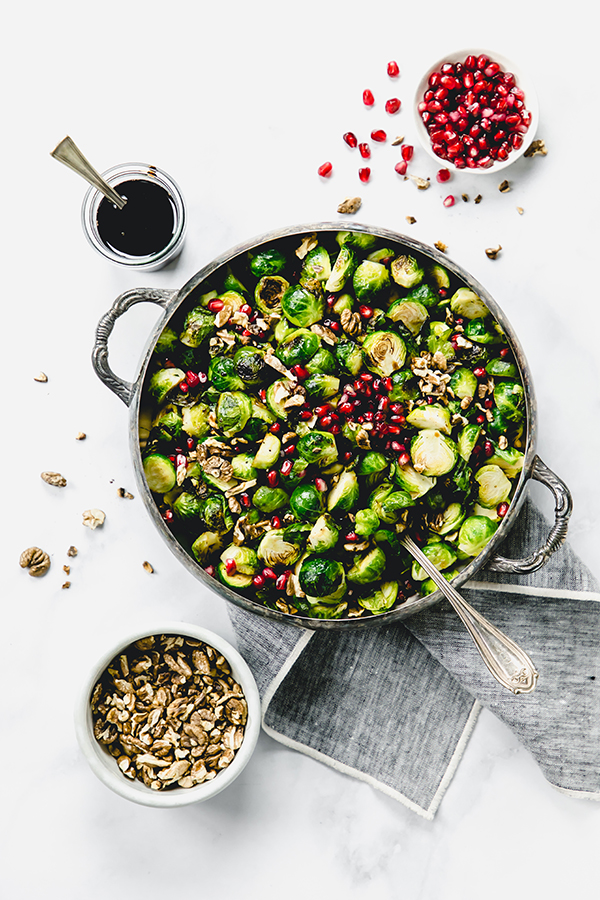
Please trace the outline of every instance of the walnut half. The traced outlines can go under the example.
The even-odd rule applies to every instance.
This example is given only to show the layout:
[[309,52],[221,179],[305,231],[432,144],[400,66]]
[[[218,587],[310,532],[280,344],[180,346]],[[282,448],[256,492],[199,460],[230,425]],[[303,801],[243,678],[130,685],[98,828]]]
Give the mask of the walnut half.
[[49,555],[44,551],[37,547],[30,547],[22,552],[20,558],[20,566],[23,568],[28,568],[30,576],[38,577],[42,576],[47,572],[50,567],[51,563]]

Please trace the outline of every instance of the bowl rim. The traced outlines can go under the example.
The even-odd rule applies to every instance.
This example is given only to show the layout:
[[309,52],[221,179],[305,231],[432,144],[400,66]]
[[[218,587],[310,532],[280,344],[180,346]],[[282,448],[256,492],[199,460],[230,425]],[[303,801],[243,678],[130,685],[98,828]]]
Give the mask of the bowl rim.
[[[237,650],[224,638],[212,631],[201,626],[185,622],[160,620],[139,628],[113,643],[91,667],[77,699],[74,716],[75,732],[79,746],[90,767],[99,780],[115,793],[126,799],[141,805],[160,808],[173,808],[207,800],[221,792],[239,776],[251,758],[257,742],[261,726],[261,701],[257,685],[249,666]],[[92,691],[99,677],[113,659],[130,645],[141,638],[158,634],[173,634],[192,637],[211,646],[225,657],[231,667],[233,676],[242,688],[248,706],[248,715],[243,741],[232,762],[213,779],[190,788],[175,788],[162,792],[150,790],[139,780],[130,781],[119,771],[115,760],[95,738],[93,734],[90,699]]]
[[[433,159],[442,167],[448,168],[453,172],[479,176],[498,173],[520,159],[535,137],[539,123],[539,104],[534,84],[527,69],[503,54],[483,47],[468,47],[447,53],[428,66],[419,80],[413,96],[412,109],[419,142],[428,154]],[[508,159],[500,162],[496,161],[488,168],[457,168],[451,160],[445,160],[439,157],[433,152],[429,136],[418,111],[418,105],[422,98],[430,75],[445,63],[463,61],[469,54],[478,56],[484,54],[493,61],[499,63],[504,70],[514,74],[518,85],[524,90],[526,98],[526,106],[533,117],[521,149],[509,153]]]

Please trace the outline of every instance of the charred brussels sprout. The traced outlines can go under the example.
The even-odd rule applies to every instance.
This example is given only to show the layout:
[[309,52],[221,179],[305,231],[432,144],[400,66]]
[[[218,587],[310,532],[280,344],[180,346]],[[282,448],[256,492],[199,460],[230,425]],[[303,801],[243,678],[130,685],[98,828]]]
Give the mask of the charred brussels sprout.
[[368,508],[357,511],[355,518],[354,529],[357,534],[364,537],[371,537],[380,527],[380,520],[377,514],[374,510]]
[[226,500],[222,494],[212,494],[205,498],[201,503],[199,513],[201,519],[207,530],[222,535],[227,534],[233,527],[233,521]]
[[475,292],[470,289],[465,287],[460,287],[454,294],[450,300],[450,307],[451,311],[455,316],[472,319],[484,318],[490,313],[486,305]]
[[241,453],[234,456],[231,460],[232,469],[234,477],[238,478],[243,481],[251,480],[256,478],[258,474],[258,470],[253,466],[254,455],[247,453]]
[[245,297],[248,295],[248,291],[243,283],[239,279],[233,271],[229,263],[226,268],[225,276],[223,282],[223,292],[235,292]]
[[277,275],[271,275],[262,277],[256,286],[255,291],[255,301],[258,308],[263,314],[268,315],[281,310],[281,301],[284,293],[289,287],[289,282],[284,278]]
[[163,330],[156,343],[155,348],[155,352],[160,355],[167,355],[171,353],[175,350],[179,339],[177,334],[171,327],[167,326]]
[[432,355],[440,351],[447,360],[453,359],[455,355],[455,351],[450,339],[452,335],[452,329],[443,322],[439,321],[430,322],[429,330],[429,334],[427,338],[427,348]]
[[379,580],[384,572],[386,564],[386,557],[384,552],[381,548],[377,546],[370,551],[364,556],[356,560],[351,568],[347,571],[347,577],[348,581],[358,584],[368,584]]
[[356,375],[360,372],[363,362],[363,353],[361,347],[353,341],[349,340],[341,340],[336,346],[335,350],[337,359],[342,368],[351,374]]
[[301,484],[294,489],[290,499],[290,509],[295,516],[302,521],[310,522],[314,523],[324,511],[324,501],[323,494],[313,485],[309,484],[303,485]]
[[187,492],[182,492],[175,500],[172,505],[173,512],[176,518],[183,523],[189,526],[194,524],[198,525],[203,502],[194,494]]
[[198,563],[203,566],[207,565],[211,558],[224,548],[224,541],[223,536],[212,532],[203,532],[193,543],[191,549],[193,555]]
[[302,590],[306,593],[307,597],[314,597],[323,600],[337,601],[342,597],[346,589],[345,571],[341,562],[321,556],[313,555],[305,558],[300,567],[298,574],[299,583]]
[[400,299],[392,303],[386,315],[394,322],[401,322],[411,333],[414,336],[418,335],[429,316],[427,309],[422,303],[405,299]]
[[289,498],[287,493],[282,488],[272,488],[262,484],[256,491],[253,498],[253,505],[262,512],[267,514],[271,514],[288,505]]
[[319,554],[334,548],[337,543],[340,531],[339,527],[331,516],[327,514],[322,514],[314,524],[308,537],[307,548],[309,552]]
[[[450,545],[442,541],[430,542],[422,548],[423,553],[438,570],[442,570],[446,569],[454,563],[458,557]],[[422,568],[418,562],[414,561],[412,567],[412,578],[417,581],[422,581],[428,578],[427,572]]]
[[265,373],[266,365],[264,359],[264,352],[257,348],[247,347],[243,347],[236,351],[234,358],[234,363],[236,372],[246,385],[253,386],[259,385]]
[[266,433],[262,440],[253,459],[253,466],[257,469],[268,469],[272,467],[279,457],[281,449],[281,442],[277,436],[271,433]]
[[358,598],[359,605],[365,609],[376,615],[383,613],[392,608],[398,596],[399,591],[399,587],[396,581],[381,582],[380,588],[367,596]]
[[209,312],[200,306],[192,310],[185,318],[183,331],[180,335],[180,341],[185,345],[192,348],[199,347],[205,339],[209,337],[216,331],[214,316]]
[[419,396],[419,389],[415,377],[410,369],[403,369],[393,373],[392,378],[392,388],[388,395],[390,401],[395,402],[413,400]]
[[474,341],[480,344],[486,345],[491,344],[499,344],[503,342],[504,338],[504,334],[493,321],[482,318],[476,318],[469,321],[465,327],[464,336],[470,341]]
[[176,483],[176,470],[174,464],[168,457],[158,453],[151,453],[143,459],[143,468],[145,476],[149,489],[154,493],[164,494],[172,490]]
[[300,283],[304,285],[316,281],[327,281],[331,273],[331,262],[329,254],[323,245],[317,245],[306,256],[303,263],[300,275]]
[[327,432],[317,431],[313,431],[300,438],[297,444],[297,451],[300,457],[308,463],[316,464],[322,468],[325,468],[338,460],[338,452],[335,437],[331,434]]
[[365,260],[356,269],[354,273],[352,282],[355,295],[360,300],[373,300],[380,296],[389,289],[390,283],[390,276],[387,268],[381,263]]
[[182,423],[183,431],[191,437],[198,439],[204,438],[208,433],[210,429],[210,423],[209,419],[210,413],[210,409],[208,405],[202,402],[199,402],[190,407],[184,407],[182,413]]
[[370,488],[374,487],[382,481],[389,468],[389,464],[388,460],[384,454],[376,451],[368,451],[359,462],[356,471],[359,477],[364,480],[364,484]]
[[252,411],[252,404],[250,399],[245,393],[238,391],[232,392],[225,392],[220,395],[216,410],[216,414],[218,426],[225,436],[231,436],[242,430],[245,426],[249,419]]
[[423,406],[416,406],[406,418],[407,423],[419,429],[436,429],[447,435],[451,434],[451,425],[450,414],[447,408],[435,403]]
[[518,378],[519,373],[516,364],[500,357],[498,357],[489,361],[486,366],[486,372],[493,377],[498,378],[504,378],[512,380]]
[[438,289],[443,289],[447,290],[450,286],[450,279],[448,271],[444,267],[439,264],[433,264],[429,270],[429,276],[433,281]]
[[458,451],[463,460],[468,462],[481,433],[481,426],[473,424],[469,424],[464,427],[458,435],[457,442]]
[[406,300],[419,303],[428,309],[439,304],[440,300],[439,295],[425,282],[422,283],[411,289],[407,295]]
[[153,374],[150,380],[148,389],[151,396],[158,405],[162,405],[169,393],[173,391],[181,382],[185,380],[186,376],[184,371],[175,367],[161,369]]
[[514,423],[518,423],[522,421],[524,416],[524,405],[525,399],[523,386],[517,382],[503,381],[496,384],[494,391],[494,401],[499,412],[508,422]]
[[479,486],[478,501],[485,507],[495,507],[500,503],[507,500],[510,495],[511,489],[511,483],[501,468],[496,465],[483,465],[475,474],[475,480]]
[[183,420],[179,408],[171,404],[163,408],[156,417],[152,424],[153,434],[158,440],[167,441],[176,440],[180,435],[182,430]]
[[259,252],[250,259],[250,270],[255,277],[260,279],[265,276],[270,276],[279,274],[286,267],[286,258],[280,251],[272,247],[263,250]]
[[303,365],[309,361],[317,352],[320,346],[320,342],[319,337],[308,329],[297,329],[286,335],[280,344],[277,351],[277,356],[285,366],[289,368],[297,364]]
[[284,566],[288,567],[294,564],[299,558],[301,554],[301,546],[297,543],[286,539],[285,531],[281,529],[272,529],[263,536],[257,549],[257,556],[269,567]]
[[283,313],[292,324],[302,328],[307,328],[321,320],[325,311],[325,304],[322,296],[318,296],[301,285],[296,285],[288,287],[283,296],[281,302]]
[[412,463],[416,471],[430,477],[438,477],[451,471],[457,462],[458,456],[457,446],[451,439],[436,429],[422,429],[411,442],[411,453]]
[[373,491],[369,499],[369,506],[377,515],[381,521],[386,524],[395,524],[399,522],[405,510],[415,504],[408,491],[396,490],[392,483],[386,482],[381,485]]
[[447,506],[443,512],[438,514],[430,525],[431,530],[440,536],[451,534],[459,528],[465,517],[465,513],[461,504],[457,502],[453,502]]
[[375,331],[367,336],[363,344],[363,349],[365,356],[365,363],[369,369],[383,377],[387,377],[403,366],[406,356],[406,346],[402,339],[395,333],[386,331]]
[[309,376],[304,382],[304,388],[311,399],[316,400],[325,400],[330,398],[337,394],[340,384],[340,380],[336,376],[317,373]]
[[405,288],[412,288],[421,282],[424,276],[424,271],[418,263],[416,259],[408,255],[401,255],[391,262],[391,274],[394,281],[401,286]]
[[498,527],[497,523],[487,516],[470,516],[463,523],[460,528],[458,540],[458,549],[465,557],[475,557],[485,548],[495,533]]
[[219,392],[228,391],[236,391],[244,388],[244,383],[237,373],[234,362],[230,357],[215,356],[211,361],[208,372],[209,379],[213,387]]
[[354,471],[345,470],[340,476],[338,481],[330,491],[327,500],[327,507],[329,512],[334,514],[351,512],[355,507],[358,502],[359,494],[358,480]]
[[355,254],[351,248],[347,246],[342,246],[337,256],[334,264],[326,281],[325,286],[326,291],[335,293],[341,291],[355,270],[357,263]]

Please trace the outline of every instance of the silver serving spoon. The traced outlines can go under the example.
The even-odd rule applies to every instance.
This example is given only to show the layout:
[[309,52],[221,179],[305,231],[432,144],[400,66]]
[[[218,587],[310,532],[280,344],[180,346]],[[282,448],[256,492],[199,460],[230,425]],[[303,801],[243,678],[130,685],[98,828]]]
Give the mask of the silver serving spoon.
[[101,176],[92,166],[69,136],[67,136],[57,145],[50,155],[70,168],[80,175],[94,187],[98,189],[106,198],[120,209],[124,207],[127,201],[116,192]]
[[489,622],[478,612],[466,602],[462,596],[456,591],[410,537],[404,535],[400,541],[427,573],[448,600],[469,632],[484,662],[497,681],[504,687],[516,694],[532,692],[536,686],[538,674],[530,658],[518,645]]

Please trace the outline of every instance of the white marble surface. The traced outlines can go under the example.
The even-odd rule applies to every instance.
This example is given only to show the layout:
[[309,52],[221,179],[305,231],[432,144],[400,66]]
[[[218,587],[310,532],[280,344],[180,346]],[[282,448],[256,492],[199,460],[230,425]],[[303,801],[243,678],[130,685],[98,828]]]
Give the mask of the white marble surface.
[[[206,805],[165,813],[134,806],[111,794],[91,773],[76,745],[72,723],[73,704],[86,669],[113,639],[151,618],[196,621],[232,638],[226,611],[173,558],[139,501],[117,498],[118,486],[137,493],[127,447],[127,408],[97,380],[89,361],[96,323],[119,293],[133,286],[179,287],[205,263],[242,240],[286,224],[336,219],[336,206],[346,195],[363,195],[359,220],[448,245],[448,253],[488,287],[517,329],[534,375],[539,406],[539,454],[569,484],[576,502],[569,540],[597,576],[600,529],[597,265],[597,120],[588,99],[596,80],[591,25],[580,0],[555,13],[534,3],[456,6],[432,0],[425,6],[386,2],[327,4],[310,0],[290,6],[264,0],[223,4],[106,2],[99,8],[72,2],[36,2],[7,11],[2,59],[4,121],[19,147],[3,142],[3,313],[4,317],[3,490],[2,872],[3,894],[12,900],[186,896],[278,897],[430,898],[594,896],[600,805],[563,796],[548,785],[528,753],[490,713],[483,713],[434,822],[426,822],[392,800],[262,736],[253,759],[235,786]],[[388,145],[374,147],[370,185],[357,182],[358,158],[340,140],[349,128],[363,135],[376,126],[414,138],[408,103],[423,66],[449,49],[473,44],[494,49],[530,67],[537,84],[547,156],[522,161],[506,172],[513,190],[499,194],[497,175],[463,175],[423,193],[394,174],[397,151]],[[84,182],[50,159],[49,150],[69,132],[99,168],[136,159],[161,165],[178,180],[189,206],[189,233],[183,256],[169,269],[142,277],[109,266],[88,247],[78,222]],[[131,379],[157,310],[138,306],[119,322],[109,347],[116,373]],[[20,551],[35,543],[50,552],[53,566],[45,579],[32,579],[17,566]],[[81,512],[94,505],[107,511],[106,525],[95,533],[81,526]],[[417,148],[410,171],[433,177],[437,166]],[[41,470],[60,470],[70,481],[64,491],[42,483]],[[485,198],[445,209],[440,200],[450,192]],[[398,117],[386,117],[382,101],[397,94],[405,105]],[[327,158],[335,165],[334,177],[322,183],[315,168]],[[369,112],[360,103],[363,88],[372,87],[379,104]],[[397,58],[402,74],[396,83],[386,78],[386,62]],[[483,250],[500,242],[503,253],[492,263]],[[66,562],[71,562],[71,589],[62,590]],[[535,494],[548,512],[551,502],[542,489]],[[47,385],[32,380],[40,369],[49,375]],[[71,543],[80,549],[76,560],[65,557]],[[141,568],[144,559],[156,568],[152,577]]]

